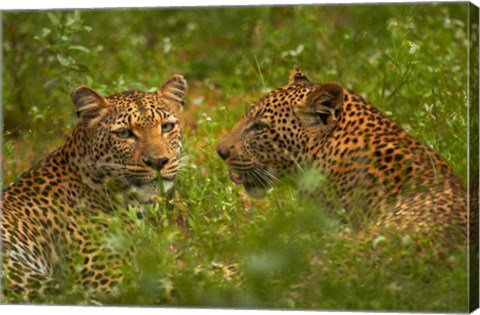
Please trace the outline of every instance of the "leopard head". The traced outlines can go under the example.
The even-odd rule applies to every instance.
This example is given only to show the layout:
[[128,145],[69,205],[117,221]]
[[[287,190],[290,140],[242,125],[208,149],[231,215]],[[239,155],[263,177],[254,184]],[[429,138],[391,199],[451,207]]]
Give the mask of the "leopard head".
[[288,84],[267,94],[250,106],[233,129],[217,145],[217,152],[227,165],[230,177],[235,184],[243,184],[248,194],[255,198],[261,198],[265,196],[267,189],[273,185],[277,180],[285,175],[297,172],[303,165],[307,163],[311,155],[308,144],[315,138],[319,143],[328,136],[339,120],[344,96],[342,87],[335,83],[317,84],[311,83],[305,75],[295,66],[290,76]]
[[[181,75],[174,75],[154,92],[132,91],[125,91],[105,98],[92,89],[86,86],[79,87],[71,94],[80,121],[75,132],[74,143],[77,154],[77,166],[84,182],[94,189],[98,189],[108,181],[121,191],[132,189],[137,189],[146,193],[144,199],[148,199],[160,189],[167,191],[172,187],[179,167],[179,163],[182,146],[182,130],[177,116],[183,111],[184,99],[187,89],[187,83]],[[159,183],[163,183],[163,187],[159,187]]]

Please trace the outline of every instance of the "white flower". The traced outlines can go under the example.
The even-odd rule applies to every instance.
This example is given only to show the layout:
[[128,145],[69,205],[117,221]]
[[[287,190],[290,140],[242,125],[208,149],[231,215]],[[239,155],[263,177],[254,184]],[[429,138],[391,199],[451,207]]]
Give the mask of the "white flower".
[[171,40],[169,37],[165,37],[163,40],[163,52],[166,54],[172,49],[172,45]]
[[295,57],[301,54],[304,50],[304,46],[303,44],[299,44],[295,50],[293,50],[285,51],[281,53],[281,57],[284,58],[287,56]]
[[409,54],[414,54],[419,48],[419,47],[416,43],[409,41],[409,45],[410,49],[409,50]]
[[388,26],[386,27],[390,30],[392,30],[398,27],[398,23],[396,19],[392,18],[393,19],[389,19],[387,23]]

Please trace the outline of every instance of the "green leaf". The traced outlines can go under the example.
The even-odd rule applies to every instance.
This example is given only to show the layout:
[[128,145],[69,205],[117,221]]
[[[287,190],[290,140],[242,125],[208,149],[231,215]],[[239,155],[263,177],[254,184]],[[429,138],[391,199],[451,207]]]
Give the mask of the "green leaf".
[[75,20],[78,21],[80,20],[81,16],[81,14],[79,10],[75,10],[74,12],[74,16],[73,14]]
[[86,52],[84,53],[89,53],[90,51],[89,49],[83,46],[79,45],[72,45],[67,48],[71,50],[76,50]]
[[62,55],[56,55],[57,59],[61,65],[65,66],[69,66],[72,63],[70,59],[68,58],[63,57]]
[[67,20],[65,24],[66,26],[70,26],[74,24],[75,22],[74,17],[73,19],[70,15],[69,17],[68,15]]
[[45,88],[50,88],[54,86],[59,83],[60,80],[57,78],[50,80],[46,82],[43,86]]
[[50,34],[51,32],[51,30],[47,28],[43,28],[41,33],[40,36],[40,37],[44,38]]
[[86,83],[88,86],[92,86],[94,82],[93,78],[91,76],[87,75],[85,77]]
[[197,227],[196,226],[196,225],[193,219],[192,218],[188,218],[187,221],[190,227],[191,226],[193,228]]
[[47,13],[48,18],[49,18],[52,23],[52,24],[56,26],[60,24],[60,20],[57,15],[56,15],[53,13]]

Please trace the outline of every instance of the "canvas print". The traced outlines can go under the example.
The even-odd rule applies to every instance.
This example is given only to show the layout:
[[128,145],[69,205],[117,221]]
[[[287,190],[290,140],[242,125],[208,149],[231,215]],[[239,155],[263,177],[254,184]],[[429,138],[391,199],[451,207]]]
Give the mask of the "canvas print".
[[469,2],[453,3],[419,3],[165,8],[2,11],[2,107],[3,111],[1,233],[1,303],[6,304],[129,306],[247,309],[443,312],[468,312],[478,308],[478,8]]

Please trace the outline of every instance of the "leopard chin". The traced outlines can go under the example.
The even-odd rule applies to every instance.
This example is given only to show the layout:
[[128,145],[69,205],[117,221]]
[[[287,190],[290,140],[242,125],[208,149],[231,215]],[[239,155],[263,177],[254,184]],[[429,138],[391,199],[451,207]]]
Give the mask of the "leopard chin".
[[244,187],[247,193],[252,197],[256,199],[260,199],[264,198],[267,192],[268,191],[264,188],[253,186],[244,185]]
[[[138,202],[143,203],[150,203],[155,201],[157,197],[161,195],[161,191],[158,186],[158,182],[155,180],[148,184],[138,187],[139,186],[130,187],[127,193],[129,196],[133,196]],[[162,179],[163,191],[164,193],[168,193],[174,186],[174,180]]]
[[164,189],[164,192],[168,192],[169,191],[173,188],[174,184],[174,181],[173,180],[169,180],[163,179],[162,181]]

